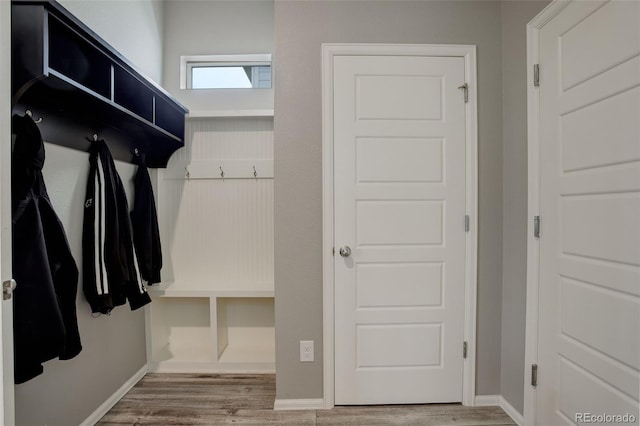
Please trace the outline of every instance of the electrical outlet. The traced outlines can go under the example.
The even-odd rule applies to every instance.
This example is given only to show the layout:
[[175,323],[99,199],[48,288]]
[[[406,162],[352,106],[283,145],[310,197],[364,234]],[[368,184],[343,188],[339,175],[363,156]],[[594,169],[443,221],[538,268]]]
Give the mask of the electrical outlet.
[[300,362],[314,362],[314,341],[300,341]]

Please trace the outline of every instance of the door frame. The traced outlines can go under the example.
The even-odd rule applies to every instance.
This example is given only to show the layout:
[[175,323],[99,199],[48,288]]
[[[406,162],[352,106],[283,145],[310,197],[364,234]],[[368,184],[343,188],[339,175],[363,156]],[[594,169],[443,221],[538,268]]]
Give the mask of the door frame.
[[[12,262],[11,253],[11,129],[11,3],[0,0],[0,167],[0,282],[11,279],[12,275],[11,266]],[[9,426],[15,424],[14,368],[13,363],[13,300],[0,300],[0,387],[0,423]]]
[[539,63],[539,31],[565,8],[571,2],[564,0],[554,0],[527,24],[527,88],[528,164],[528,206],[527,229],[527,249],[526,316],[525,334],[524,403],[523,411],[524,425],[535,426],[537,399],[536,388],[531,385],[531,366],[538,363],[538,347],[539,271],[540,263],[539,240],[534,237],[534,217],[539,216],[540,208],[540,185],[541,171],[539,129],[540,119],[539,102],[539,88],[534,86],[534,65]]
[[334,371],[335,365],[334,326],[334,223],[333,112],[333,59],[337,56],[428,56],[463,57],[465,64],[465,78],[468,85],[468,101],[465,105],[466,123],[466,192],[465,196],[467,213],[470,217],[469,230],[466,235],[465,272],[465,297],[464,340],[467,344],[467,355],[463,364],[463,387],[462,404],[468,406],[473,406],[475,402],[477,281],[477,189],[478,184],[477,169],[477,94],[476,45],[373,44],[332,44],[327,43],[322,45],[322,152],[323,164],[322,168],[323,196],[323,388],[324,408],[329,409],[334,406]]

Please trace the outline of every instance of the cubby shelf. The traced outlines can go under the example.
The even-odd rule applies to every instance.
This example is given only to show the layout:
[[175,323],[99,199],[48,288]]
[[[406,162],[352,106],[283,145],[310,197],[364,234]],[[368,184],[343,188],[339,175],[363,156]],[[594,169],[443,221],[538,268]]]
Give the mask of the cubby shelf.
[[38,126],[45,141],[87,152],[94,135],[106,141],[115,159],[128,162],[137,162],[136,154],[144,153],[148,167],[165,167],[172,154],[184,145],[186,108],[154,82],[145,76],[115,49],[54,0],[12,0],[12,113],[22,115],[29,109],[35,118],[42,119]]
[[148,340],[148,360],[150,371],[161,372],[200,372],[271,373],[275,371],[275,352],[274,303],[273,290],[223,290],[182,289],[174,290],[167,284],[165,289],[153,288],[150,292],[154,302],[147,308]]

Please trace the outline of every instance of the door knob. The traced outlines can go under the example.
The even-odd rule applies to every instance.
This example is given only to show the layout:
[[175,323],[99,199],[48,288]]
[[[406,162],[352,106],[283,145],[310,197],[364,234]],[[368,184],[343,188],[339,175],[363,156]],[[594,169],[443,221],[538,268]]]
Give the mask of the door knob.
[[339,254],[343,257],[349,257],[351,254],[351,250],[349,246],[344,246],[339,249]]

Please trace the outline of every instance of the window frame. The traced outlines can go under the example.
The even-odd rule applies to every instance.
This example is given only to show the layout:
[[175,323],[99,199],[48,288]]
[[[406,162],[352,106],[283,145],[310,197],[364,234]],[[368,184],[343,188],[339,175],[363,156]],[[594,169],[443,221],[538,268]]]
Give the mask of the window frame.
[[[180,89],[189,90],[222,90],[220,89],[192,89],[192,69],[195,67],[219,66],[217,67],[238,66],[270,66],[272,74],[270,90],[273,88],[273,81],[272,58],[272,54],[230,54],[226,55],[188,55],[180,57]],[[230,88],[225,90],[263,90],[266,88]]]

